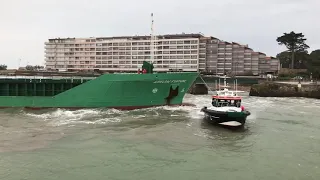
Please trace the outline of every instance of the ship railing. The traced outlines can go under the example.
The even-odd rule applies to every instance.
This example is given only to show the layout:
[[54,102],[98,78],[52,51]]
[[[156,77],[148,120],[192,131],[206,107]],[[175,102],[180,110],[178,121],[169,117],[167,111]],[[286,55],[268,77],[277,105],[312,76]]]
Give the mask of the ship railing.
[[[166,72],[155,72],[154,70],[153,74],[176,74],[180,73],[178,74],[185,73],[189,73],[185,71],[183,72],[168,72],[170,71]],[[135,72],[133,72],[135,73],[131,72],[115,72],[112,74],[139,74]]]
[[74,76],[70,76],[66,77],[62,76],[14,76],[0,75],[0,79],[53,79],[57,80],[64,79],[87,79],[89,80],[97,78],[95,77],[88,77]]

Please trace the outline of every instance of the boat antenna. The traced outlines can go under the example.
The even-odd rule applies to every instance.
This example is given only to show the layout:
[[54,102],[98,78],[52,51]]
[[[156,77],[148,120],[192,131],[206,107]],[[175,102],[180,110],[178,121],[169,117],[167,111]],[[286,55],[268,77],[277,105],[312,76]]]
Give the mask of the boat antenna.
[[225,90],[227,86],[226,81],[226,75],[224,75],[224,88]]
[[151,50],[150,55],[151,63],[153,63],[154,59],[154,44],[155,46],[154,39],[154,24],[153,13],[151,13],[151,30],[150,43],[151,47],[150,45],[150,52]]
[[236,95],[238,95],[237,92],[237,79],[235,79],[236,85]]
[[217,80],[215,80],[216,90],[218,90],[218,87]]

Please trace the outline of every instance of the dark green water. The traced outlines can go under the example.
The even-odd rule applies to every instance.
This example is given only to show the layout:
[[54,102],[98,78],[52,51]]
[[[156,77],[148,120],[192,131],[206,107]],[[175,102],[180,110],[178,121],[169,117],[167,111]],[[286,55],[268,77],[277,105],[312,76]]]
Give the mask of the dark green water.
[[244,97],[244,105],[252,112],[243,131],[235,132],[220,128],[216,128],[202,122],[202,115],[199,111],[201,107],[210,103],[210,96],[197,96],[187,95],[186,102],[196,103],[199,107],[166,107],[124,112],[113,110],[90,110],[68,111],[58,110],[47,112],[12,110],[0,110],[0,179],[11,180],[19,180],[26,179],[30,180],[57,179],[79,180],[122,179],[156,180],[170,179],[175,180],[179,179],[190,180],[200,179],[273,180],[293,179],[302,180],[320,179],[320,100],[296,98],[270,98]]

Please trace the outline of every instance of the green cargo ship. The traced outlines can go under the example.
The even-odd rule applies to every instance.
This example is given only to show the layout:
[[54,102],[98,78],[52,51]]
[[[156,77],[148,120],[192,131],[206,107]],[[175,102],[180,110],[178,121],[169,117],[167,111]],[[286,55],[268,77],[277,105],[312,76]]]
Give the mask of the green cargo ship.
[[32,78],[0,78],[0,107],[19,107],[36,109],[41,108],[102,108],[100,107],[123,109],[133,109],[167,105],[181,105],[185,94],[199,75],[197,72],[193,72],[153,73],[153,65],[144,61],[144,66],[149,72],[145,74],[132,73],[134,74],[104,74],[92,79],[56,79],[52,78],[48,79]]

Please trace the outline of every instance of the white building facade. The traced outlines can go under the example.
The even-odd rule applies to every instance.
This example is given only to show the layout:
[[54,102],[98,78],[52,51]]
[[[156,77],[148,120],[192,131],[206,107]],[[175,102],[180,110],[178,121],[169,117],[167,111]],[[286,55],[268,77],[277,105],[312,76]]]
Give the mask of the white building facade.
[[[171,70],[190,71],[198,71],[198,59],[199,39],[198,35],[170,35],[158,36],[152,43],[149,36],[116,37],[96,38],[80,38],[50,39],[45,44],[45,53],[46,69],[73,70],[91,70],[98,69],[104,71],[137,71],[142,65],[143,61],[153,62],[155,67],[154,71],[167,71]],[[154,46],[150,45],[154,42]]]

